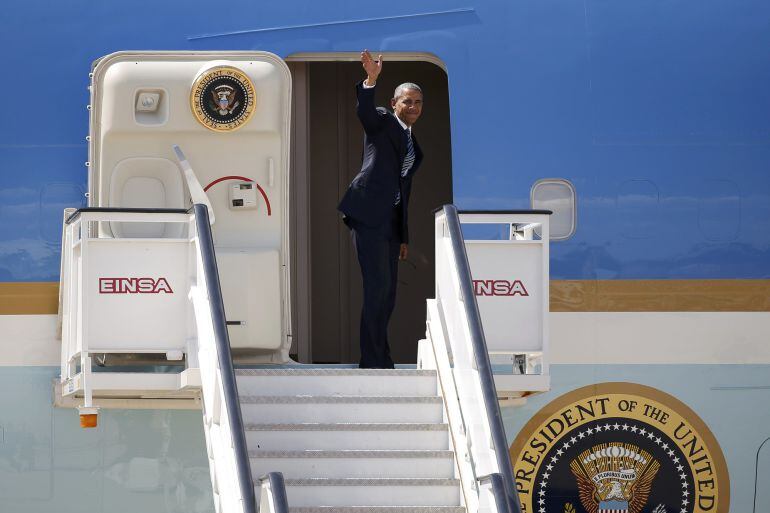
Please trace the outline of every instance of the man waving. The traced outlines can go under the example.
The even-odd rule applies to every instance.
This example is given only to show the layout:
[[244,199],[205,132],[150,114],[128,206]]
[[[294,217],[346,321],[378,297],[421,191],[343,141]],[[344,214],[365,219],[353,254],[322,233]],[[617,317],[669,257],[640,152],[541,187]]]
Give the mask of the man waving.
[[383,67],[382,54],[375,61],[366,49],[361,54],[361,61],[367,77],[356,85],[357,99],[357,114],[365,132],[362,164],[361,169],[351,183],[338,207],[343,214],[346,225],[350,228],[363,279],[363,304],[360,327],[361,368],[393,368],[387,336],[387,326],[395,305],[398,261],[406,258],[408,251],[408,206],[412,179],[422,160],[423,155],[411,129],[421,115],[423,104],[422,90],[414,83],[403,83],[396,88],[391,101],[392,112],[374,105],[376,83]]

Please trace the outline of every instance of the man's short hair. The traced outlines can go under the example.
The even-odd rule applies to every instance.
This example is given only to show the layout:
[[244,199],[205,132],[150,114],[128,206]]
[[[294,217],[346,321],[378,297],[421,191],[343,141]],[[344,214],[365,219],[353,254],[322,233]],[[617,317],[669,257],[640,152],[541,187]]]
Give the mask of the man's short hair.
[[401,84],[397,86],[394,92],[393,99],[397,99],[407,90],[415,90],[422,94],[422,89],[417,84],[409,82]]

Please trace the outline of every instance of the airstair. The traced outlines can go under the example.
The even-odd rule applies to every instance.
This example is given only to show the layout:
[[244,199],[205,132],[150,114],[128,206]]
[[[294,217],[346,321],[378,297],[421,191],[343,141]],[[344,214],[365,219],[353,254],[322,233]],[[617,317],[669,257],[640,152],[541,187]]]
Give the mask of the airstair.
[[[296,364],[288,358],[291,341],[288,292],[287,165],[288,103],[285,64],[273,55],[261,53],[158,52],[113,54],[98,61],[92,77],[90,207],[65,213],[60,294],[62,369],[55,400],[58,405],[78,408],[84,428],[95,424],[100,408],[201,408],[216,513],[408,512],[439,513],[520,513],[499,402],[517,402],[548,389],[548,211],[459,212],[450,204],[435,212],[436,295],[427,302],[425,339],[419,342],[415,368],[372,370]],[[212,69],[250,76],[264,105],[233,141],[212,133],[189,115],[189,89]],[[503,226],[505,235],[491,240],[463,236],[463,229],[475,224]],[[143,362],[134,371],[110,363]],[[229,188],[211,188],[222,181],[234,181]],[[258,190],[266,203],[257,208]]]
[[252,473],[256,477],[276,470],[284,475],[290,511],[305,513],[329,511],[435,512],[458,513],[463,511],[460,484],[455,475],[454,453],[451,449],[448,426],[444,419],[436,372],[431,370],[385,370],[322,368],[303,369],[268,369],[236,371]]

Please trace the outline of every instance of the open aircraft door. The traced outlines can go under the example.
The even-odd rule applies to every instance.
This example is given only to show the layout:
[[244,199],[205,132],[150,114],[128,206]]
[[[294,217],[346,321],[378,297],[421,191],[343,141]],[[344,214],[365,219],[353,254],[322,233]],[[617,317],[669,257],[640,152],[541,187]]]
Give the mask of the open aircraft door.
[[[89,207],[189,209],[193,202],[208,204],[231,345],[253,361],[287,362],[291,344],[288,276],[288,188],[291,80],[287,65],[276,55],[263,52],[118,52],[98,60],[93,67],[89,157]],[[99,336],[110,347],[130,352],[148,347],[130,347],[132,340],[158,339],[146,330],[159,329],[165,333],[158,342],[157,352],[184,348],[185,319],[175,320],[171,295],[130,293],[135,284],[120,279],[149,278],[157,281],[165,271],[155,268],[156,276],[145,276],[141,270],[159,266],[184,275],[184,260],[167,266],[161,245],[151,250],[132,251],[130,243],[120,249],[99,278],[119,279],[105,284],[117,291],[106,303],[98,281],[88,282],[83,293],[100,295],[98,324]],[[99,239],[172,239],[185,236],[185,225],[178,223],[99,221]],[[111,318],[135,315],[137,322],[124,324],[125,329],[111,331]]]

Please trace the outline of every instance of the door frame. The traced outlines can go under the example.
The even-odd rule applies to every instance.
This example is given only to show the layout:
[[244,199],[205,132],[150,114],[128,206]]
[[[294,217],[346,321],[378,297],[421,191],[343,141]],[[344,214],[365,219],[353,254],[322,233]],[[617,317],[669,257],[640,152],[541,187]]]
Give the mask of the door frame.
[[[307,205],[310,199],[308,168],[309,161],[310,125],[309,85],[307,64],[313,62],[354,62],[360,59],[360,52],[300,52],[291,54],[284,59],[290,67],[293,82],[292,87],[291,138],[289,179],[290,210],[289,214],[291,249],[290,259],[291,321],[292,347],[290,353],[295,354],[299,363],[312,363],[312,341],[311,330],[312,308],[312,286],[310,273],[312,258],[310,234],[310,213],[308,208],[300,209],[299,205]],[[381,52],[384,62],[424,62],[438,66],[448,75],[445,63],[436,55],[426,52]]]

